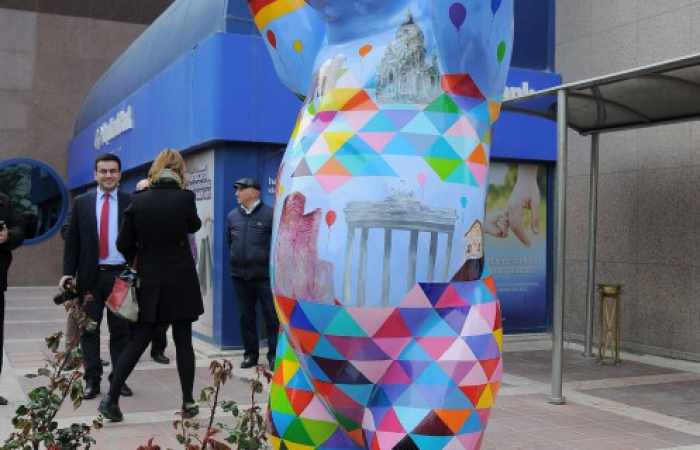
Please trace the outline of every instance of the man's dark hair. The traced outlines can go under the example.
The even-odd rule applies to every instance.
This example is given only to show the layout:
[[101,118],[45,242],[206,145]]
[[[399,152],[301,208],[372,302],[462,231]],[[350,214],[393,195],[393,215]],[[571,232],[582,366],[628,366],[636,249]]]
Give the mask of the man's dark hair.
[[121,162],[120,158],[116,155],[111,153],[104,153],[106,154],[99,155],[95,160],[95,170],[97,170],[97,165],[99,162],[106,161],[112,161],[117,162],[120,172],[121,170]]

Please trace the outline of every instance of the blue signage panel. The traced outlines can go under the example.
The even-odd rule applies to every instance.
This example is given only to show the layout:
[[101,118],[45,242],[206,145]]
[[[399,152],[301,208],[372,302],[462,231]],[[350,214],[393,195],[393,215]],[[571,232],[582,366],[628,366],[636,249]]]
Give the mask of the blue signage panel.
[[151,161],[164,148],[188,149],[216,141],[238,141],[279,143],[286,142],[293,126],[300,103],[277,79],[268,56],[259,37],[220,33],[213,35],[179,59],[97,121],[79,133],[70,143],[68,159],[68,186],[72,189],[91,182],[93,174],[92,162],[99,153],[112,152],[121,157],[125,171]]
[[[491,159],[512,159],[536,161],[556,161],[556,126],[555,122],[539,117],[514,112],[504,111],[494,127]],[[561,75],[554,73],[522,69],[511,69],[504,94],[504,99],[515,98],[561,84]]]
[[515,33],[513,54],[511,65],[515,67],[524,67],[539,70],[554,69],[555,6],[555,0],[516,0],[514,4]]

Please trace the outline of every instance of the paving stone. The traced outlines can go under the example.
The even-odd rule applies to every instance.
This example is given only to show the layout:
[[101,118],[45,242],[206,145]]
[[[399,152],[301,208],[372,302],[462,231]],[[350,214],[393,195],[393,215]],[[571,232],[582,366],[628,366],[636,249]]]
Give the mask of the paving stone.
[[[624,360],[620,366],[600,366],[571,349],[564,352],[564,373],[565,387],[595,400],[587,402],[571,400],[565,405],[556,406],[548,403],[546,394],[550,375],[551,352],[541,350],[509,352],[505,354],[506,375],[512,377],[503,386],[492,413],[482,450],[667,450],[682,446],[700,445],[700,366],[693,372]],[[106,425],[104,429],[93,432],[97,442],[96,450],[130,450],[146,444],[151,437],[162,448],[180,448],[171,425],[182,399],[175,361],[174,346],[170,342],[166,352],[173,362],[167,366],[154,363],[146,352],[128,381],[135,393],[134,397],[120,399],[120,405],[125,415],[124,423]],[[0,442],[9,434],[12,411],[32,388],[40,385],[43,379],[27,379],[23,374],[37,370],[47,353],[42,337],[56,329],[56,321],[63,312],[46,312],[32,317],[30,309],[45,306],[48,289],[21,289],[8,292],[8,301],[5,354],[7,364],[0,380],[0,394],[9,394],[12,406],[0,409]],[[236,377],[225,384],[220,397],[247,405],[250,392],[246,378],[253,375],[253,370],[241,370],[236,367],[242,357],[241,352],[222,352],[197,341],[197,366],[195,380],[195,394],[210,382],[209,368],[210,357],[227,356],[233,360]],[[85,401],[76,411],[67,403],[57,416],[62,426],[74,422],[90,422],[95,416],[99,399]],[[108,335],[105,329],[101,337],[102,358],[108,356]],[[641,418],[626,412],[631,406],[650,413]],[[20,325],[11,322],[36,317],[39,323]],[[107,366],[101,388],[105,392],[108,388],[106,376],[112,369]],[[204,408],[198,420],[202,425],[208,419]],[[680,418],[687,421],[683,433],[678,425]],[[614,402],[616,414],[605,408]],[[216,421],[230,422],[229,418],[217,416]],[[538,393],[520,393],[523,388],[534,390]],[[263,405],[267,397],[265,393],[258,398]],[[540,343],[533,341],[533,348],[542,348]],[[597,383],[579,383],[593,380]],[[666,365],[674,366],[670,359]]]

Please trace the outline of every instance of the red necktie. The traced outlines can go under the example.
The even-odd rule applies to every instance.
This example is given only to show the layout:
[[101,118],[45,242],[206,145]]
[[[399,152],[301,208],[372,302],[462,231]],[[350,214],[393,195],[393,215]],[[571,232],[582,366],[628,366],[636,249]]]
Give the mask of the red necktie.
[[109,254],[108,242],[109,234],[109,203],[110,195],[106,192],[103,197],[103,203],[101,211],[99,233],[99,259],[106,259]]

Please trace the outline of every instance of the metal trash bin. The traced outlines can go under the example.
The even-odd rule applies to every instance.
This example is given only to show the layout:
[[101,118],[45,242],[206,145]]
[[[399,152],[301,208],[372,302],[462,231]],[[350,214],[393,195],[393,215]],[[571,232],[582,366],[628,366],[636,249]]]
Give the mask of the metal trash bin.
[[598,284],[598,289],[600,297],[599,319],[600,327],[598,362],[601,364],[619,364],[621,360],[619,355],[621,338],[620,301],[620,296],[622,285],[618,284]]

